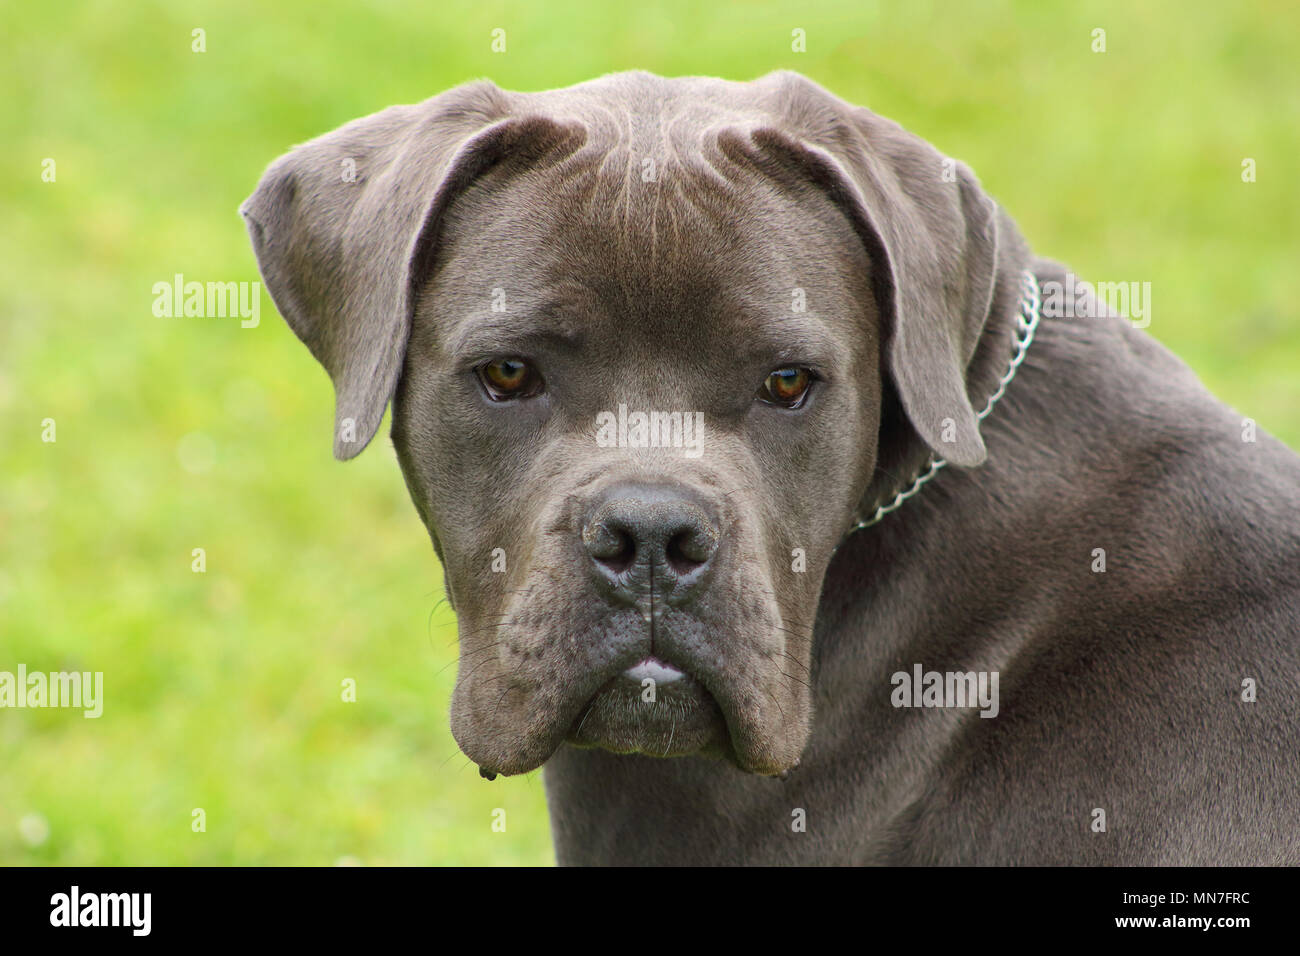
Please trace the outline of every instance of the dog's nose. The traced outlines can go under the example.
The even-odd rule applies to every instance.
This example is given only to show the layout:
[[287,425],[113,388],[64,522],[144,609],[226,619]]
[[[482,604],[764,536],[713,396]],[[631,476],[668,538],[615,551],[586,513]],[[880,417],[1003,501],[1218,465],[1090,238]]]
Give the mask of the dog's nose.
[[672,485],[624,484],[613,487],[595,504],[582,530],[582,540],[599,580],[618,596],[631,603],[651,593],[673,604],[693,595],[706,581],[721,535],[699,498],[687,489]]

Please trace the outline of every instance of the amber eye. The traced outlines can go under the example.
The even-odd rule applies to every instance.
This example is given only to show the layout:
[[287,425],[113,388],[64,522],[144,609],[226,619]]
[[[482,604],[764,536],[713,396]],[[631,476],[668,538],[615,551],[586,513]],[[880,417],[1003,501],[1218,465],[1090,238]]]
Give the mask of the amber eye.
[[759,391],[758,396],[762,401],[787,408],[796,408],[802,405],[814,380],[814,376],[810,369],[802,367],[789,367],[776,370],[769,374]]
[[521,358],[510,357],[495,360],[478,367],[476,370],[480,380],[488,394],[494,401],[503,401],[534,396],[542,390],[542,381],[540,375],[530,363]]

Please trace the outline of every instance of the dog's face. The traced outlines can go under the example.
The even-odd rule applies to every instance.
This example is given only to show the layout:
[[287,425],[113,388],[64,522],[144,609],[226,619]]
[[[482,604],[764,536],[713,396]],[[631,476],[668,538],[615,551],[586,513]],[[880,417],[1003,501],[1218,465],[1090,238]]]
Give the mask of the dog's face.
[[[412,494],[437,538],[461,632],[461,674],[452,703],[453,730],[468,755],[492,770],[537,767],[563,740],[660,755],[725,752],[747,769],[776,773],[796,761],[809,727],[810,635],[824,566],[866,482],[862,449],[874,443],[879,397],[877,340],[865,252],[847,220],[823,196],[788,196],[742,166],[659,162],[654,183],[625,176],[635,161],[623,146],[526,171],[509,168],[485,175],[448,210],[437,268],[418,301],[395,408],[394,437]],[[638,435],[639,414],[656,427]],[[500,214],[544,208],[546,216]]]
[[[905,407],[913,437],[962,465],[983,457],[962,376],[997,280],[993,216],[968,173],[871,114],[856,112],[800,78],[781,74],[750,85],[623,75],[549,94],[509,94],[481,85],[358,122],[303,147],[273,167],[245,209],[268,288],[286,317],[333,375],[339,400],[336,452],[348,458],[369,440],[391,394],[394,440],[413,500],[437,546],[460,629],[460,673],[452,703],[452,729],[463,750],[487,771],[517,773],[539,767],[563,742],[657,755],[717,754],[754,773],[779,773],[796,764],[812,727],[812,633],[825,567],[871,485],[886,394]],[[898,181],[900,162],[931,176],[918,197]],[[861,135],[868,119],[879,126],[879,143]]]

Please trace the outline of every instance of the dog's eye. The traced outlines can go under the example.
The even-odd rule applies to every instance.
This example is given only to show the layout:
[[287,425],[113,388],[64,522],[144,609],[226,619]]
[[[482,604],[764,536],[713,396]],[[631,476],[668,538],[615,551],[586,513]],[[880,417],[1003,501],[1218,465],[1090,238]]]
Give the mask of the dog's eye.
[[493,401],[504,401],[535,396],[541,392],[543,383],[540,375],[532,364],[521,358],[509,357],[492,361],[478,367],[476,371],[485,390]]
[[768,375],[758,393],[759,399],[767,403],[787,408],[798,408],[803,404],[814,380],[814,375],[810,369],[803,367],[789,367],[776,370]]

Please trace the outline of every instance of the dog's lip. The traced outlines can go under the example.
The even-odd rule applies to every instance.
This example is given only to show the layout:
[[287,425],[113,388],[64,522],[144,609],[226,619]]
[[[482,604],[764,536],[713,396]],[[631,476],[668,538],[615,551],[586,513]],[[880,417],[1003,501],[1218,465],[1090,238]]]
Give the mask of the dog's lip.
[[639,662],[623,671],[623,676],[639,683],[649,678],[659,685],[672,683],[685,677],[685,672],[671,664],[651,655],[643,658]]
[[[639,754],[656,757],[724,755],[730,746],[726,739],[728,723],[716,699],[690,672],[681,670],[660,658],[642,654],[635,665],[618,671],[604,683],[575,717],[566,734],[566,742],[583,748],[596,747],[619,754]],[[656,690],[646,697],[646,682],[642,675],[658,674]]]

